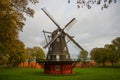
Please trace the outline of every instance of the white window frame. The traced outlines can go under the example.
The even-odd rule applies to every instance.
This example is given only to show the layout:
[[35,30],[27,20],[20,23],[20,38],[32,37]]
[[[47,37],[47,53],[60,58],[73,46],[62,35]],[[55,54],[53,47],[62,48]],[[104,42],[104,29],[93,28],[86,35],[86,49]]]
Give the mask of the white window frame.
[[56,55],[56,60],[59,61],[60,57],[59,55]]

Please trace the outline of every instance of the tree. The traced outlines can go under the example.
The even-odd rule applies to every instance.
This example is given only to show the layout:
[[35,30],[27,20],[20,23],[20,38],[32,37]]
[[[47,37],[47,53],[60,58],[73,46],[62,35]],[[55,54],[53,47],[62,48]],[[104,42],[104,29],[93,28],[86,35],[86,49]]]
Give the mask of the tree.
[[115,51],[116,51],[119,57],[120,60],[120,37],[118,37],[112,41],[112,43],[115,47]]
[[105,66],[105,62],[107,61],[111,62],[112,66],[114,66],[114,62],[116,64],[120,59],[120,37],[118,37],[112,41],[112,44],[107,44],[103,47],[105,48],[96,48],[92,49],[90,55],[91,53],[91,58],[97,62],[97,63],[101,63],[102,61],[103,65],[104,66]]
[[99,66],[100,60],[99,58],[100,56],[98,52],[98,48],[93,48],[90,53],[91,57],[91,59],[98,63]]
[[113,67],[114,65],[114,63],[118,62],[119,56],[116,51],[116,49],[114,45],[110,44],[106,44],[105,47],[108,51],[107,57],[109,62],[110,61],[112,65]]
[[107,44],[106,43],[105,48],[109,50],[108,59],[111,63],[113,67],[115,62],[116,63],[119,61],[120,57],[120,37],[118,37],[112,41],[112,44]]
[[40,47],[34,46],[36,47],[31,48],[27,48],[27,53],[29,57],[28,62],[34,61],[39,62],[42,60],[45,60],[45,55],[43,51]]
[[99,63],[103,63],[103,66],[105,66],[105,62],[107,61],[107,56],[108,50],[104,48],[96,48],[92,49],[92,50],[90,54],[92,59],[98,63],[99,66]]
[[[13,49],[11,53],[8,55],[10,56],[9,59],[9,63],[11,63],[11,66],[16,66],[20,63],[26,61],[27,57],[27,56],[24,43],[19,40],[15,40],[17,41],[13,43],[16,45],[13,45],[11,49]],[[17,47],[17,48],[16,49],[16,47]]]
[[26,55],[25,47],[24,43],[19,40],[16,40],[12,45],[8,46],[5,47],[7,48],[3,48],[4,51],[4,55],[3,53],[0,53],[0,57],[1,59],[0,64],[8,65],[12,67],[12,66],[16,66],[20,63],[26,60],[27,56]]
[[105,61],[106,63],[107,59],[108,50],[104,48],[99,48],[98,51],[100,54],[99,53],[100,57],[100,61],[104,64],[102,65],[105,66]]
[[35,46],[34,48],[33,46],[33,53],[34,53],[36,57],[36,61],[45,60],[45,55],[43,50],[39,47]]
[[0,65],[6,65],[7,64],[9,59],[9,55],[7,54],[0,54]]
[[88,59],[88,52],[86,51],[80,51],[80,54],[78,56],[78,61],[82,61],[80,62],[86,63]]
[[33,61],[33,54],[32,56],[33,53],[32,48],[26,48],[26,50],[28,58],[27,57],[28,61],[29,62]]
[[[18,39],[19,30],[20,31],[22,31],[22,27],[23,29],[25,19],[24,14],[25,13],[30,16],[33,17],[34,11],[26,5],[28,5],[28,2],[30,2],[34,4],[39,2],[36,0],[0,0],[0,58],[4,59],[0,62],[2,63],[6,63],[5,64],[9,62],[10,65],[11,63],[11,65],[15,63],[13,62],[15,61],[11,60],[13,56],[14,54],[14,56],[18,57],[16,53],[18,53],[15,51],[19,51],[16,49],[19,47],[15,47],[17,43],[21,42]],[[17,58],[14,58],[14,60],[18,61],[17,60]],[[13,55],[11,55],[12,53]]]
[[[77,0],[77,7],[79,8],[83,8],[85,6],[89,9],[91,9],[94,4],[101,5],[99,4],[103,5],[101,7],[102,11],[104,8],[108,8],[110,4],[115,3],[118,1],[116,0]],[[70,0],[68,0],[68,3],[70,3]]]

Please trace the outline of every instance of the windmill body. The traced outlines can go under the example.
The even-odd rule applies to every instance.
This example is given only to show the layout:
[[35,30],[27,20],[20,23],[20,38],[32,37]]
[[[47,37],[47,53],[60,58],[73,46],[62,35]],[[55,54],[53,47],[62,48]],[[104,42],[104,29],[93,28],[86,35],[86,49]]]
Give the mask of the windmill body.
[[[47,39],[46,42],[47,43],[44,48],[47,48],[48,46],[48,51],[47,56],[44,67],[44,73],[47,74],[71,74],[73,73],[72,68],[73,70],[73,66],[72,65],[74,61],[71,60],[67,45],[65,38],[66,36],[76,45],[82,50],[84,50],[70,35],[64,32],[64,31],[66,28],[67,27],[76,19],[74,18],[66,24],[64,28],[62,30],[61,28],[48,13],[45,9],[42,8],[42,10],[50,19],[57,27],[58,28],[51,33],[51,38],[49,42],[47,42]],[[45,34],[45,32],[47,33],[49,32],[43,31]],[[46,35],[45,38],[46,39]]]
[[[61,33],[56,39],[49,47],[48,53],[47,56],[47,61],[70,61],[70,59],[71,61],[70,56],[67,46],[65,39],[65,37],[64,33]],[[58,33],[59,35],[59,30],[58,29],[56,30],[52,33],[52,38],[54,38]]]

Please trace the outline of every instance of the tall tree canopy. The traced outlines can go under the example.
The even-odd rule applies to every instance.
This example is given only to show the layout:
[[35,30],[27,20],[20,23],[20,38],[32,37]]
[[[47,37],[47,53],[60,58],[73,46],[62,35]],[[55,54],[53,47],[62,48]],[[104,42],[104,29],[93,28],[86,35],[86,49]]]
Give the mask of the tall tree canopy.
[[[34,11],[30,8],[28,7],[28,3],[30,2],[34,4],[39,2],[36,0],[0,0],[0,57],[5,59],[6,61],[4,62],[10,62],[8,63],[12,65],[15,62],[12,60],[13,55],[11,54],[15,54],[19,53],[18,47],[19,49],[20,47],[18,46],[17,45],[17,44],[22,45],[20,44],[24,45],[19,39],[18,41],[18,37],[19,31],[22,31],[22,27],[23,29],[25,19],[24,14],[25,13],[31,17],[33,17]],[[24,47],[25,46],[22,46],[23,48],[20,49],[24,49]],[[5,61],[0,61],[3,62]],[[22,52],[21,53],[22,55]]]

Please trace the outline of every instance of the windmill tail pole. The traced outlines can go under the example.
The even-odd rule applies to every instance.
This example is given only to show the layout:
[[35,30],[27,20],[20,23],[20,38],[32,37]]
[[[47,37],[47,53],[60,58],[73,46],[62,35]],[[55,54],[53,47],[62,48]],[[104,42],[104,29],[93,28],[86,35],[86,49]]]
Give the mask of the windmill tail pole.
[[46,48],[49,46],[49,45],[53,43],[62,32],[61,32],[55,36],[48,44],[43,47]]
[[47,45],[48,43],[47,38],[45,34],[44,29],[43,31],[46,42]]

